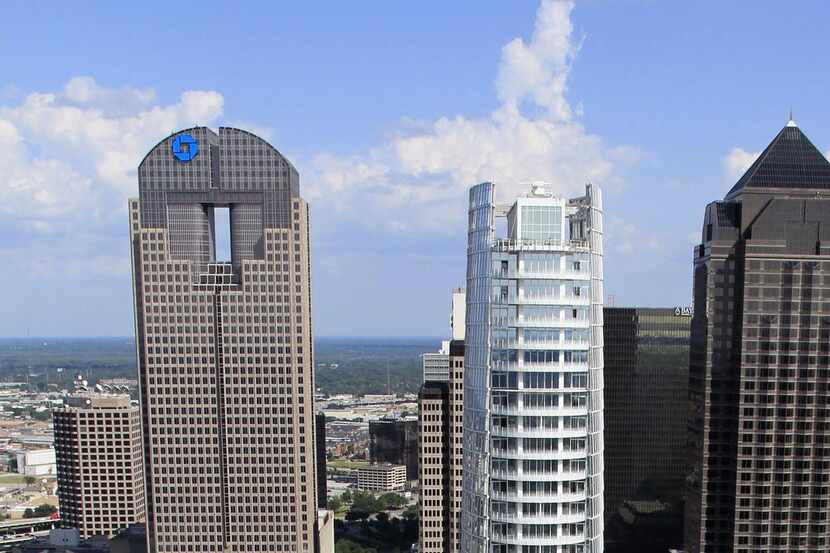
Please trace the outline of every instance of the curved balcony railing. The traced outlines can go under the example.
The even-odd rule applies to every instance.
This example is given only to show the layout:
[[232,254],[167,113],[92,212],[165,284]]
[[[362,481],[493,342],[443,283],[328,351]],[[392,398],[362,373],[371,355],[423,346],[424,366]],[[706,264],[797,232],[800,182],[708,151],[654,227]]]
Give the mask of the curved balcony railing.
[[579,514],[570,514],[566,515],[562,514],[553,515],[541,514],[535,515],[518,512],[513,512],[509,513],[491,513],[491,519],[495,522],[501,522],[513,524],[567,524],[585,522],[587,516],[583,513]]
[[519,296],[508,297],[507,301],[500,301],[510,305],[539,305],[543,306],[547,305],[559,307],[562,306],[586,306],[590,304],[589,297],[580,295],[581,296],[554,296],[538,298]]
[[518,491],[500,492],[493,490],[490,495],[491,499],[513,503],[569,503],[585,501],[587,496],[585,492],[577,493],[525,493],[519,494]]
[[584,533],[575,535],[565,536],[560,535],[547,537],[533,537],[521,536],[520,538],[518,533],[504,534],[505,537],[498,537],[494,534],[491,535],[491,540],[496,543],[516,545],[567,545],[584,543],[585,539]]
[[584,480],[587,476],[587,471],[569,471],[547,472],[534,472],[524,471],[520,473],[518,470],[492,470],[491,477],[505,480],[526,481],[559,481],[563,482],[570,481],[579,481]]
[[589,327],[591,323],[587,320],[571,319],[564,320],[558,319],[537,319],[509,318],[504,322],[504,326],[511,328],[560,328],[565,329],[569,328],[584,329]]
[[492,242],[491,248],[498,252],[537,251],[590,252],[590,246],[588,240],[578,239],[548,239],[544,240],[524,239],[497,239]]
[[[506,407],[500,406],[493,406],[491,410],[493,414],[506,415],[513,415],[542,416],[546,415],[555,416],[574,416],[587,415],[588,411],[587,406],[577,407],[554,406],[538,407],[526,407],[510,406]],[[568,389],[572,391],[584,391],[584,389]]]
[[530,451],[515,449],[493,449],[491,452],[492,457],[499,459],[544,459],[565,460],[586,458],[586,450],[536,450]]

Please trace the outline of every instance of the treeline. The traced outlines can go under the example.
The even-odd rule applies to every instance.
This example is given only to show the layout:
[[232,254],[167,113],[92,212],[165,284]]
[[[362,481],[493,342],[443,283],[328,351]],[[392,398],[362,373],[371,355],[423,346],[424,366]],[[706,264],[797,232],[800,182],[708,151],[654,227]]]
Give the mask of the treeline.
[[328,500],[327,508],[336,512],[340,510],[345,506],[348,506],[347,520],[359,520],[368,518],[370,515],[396,509],[400,509],[406,505],[407,501],[403,496],[391,492],[382,494],[377,496],[369,492],[357,490],[358,491],[351,491],[347,490],[338,497],[333,497]]

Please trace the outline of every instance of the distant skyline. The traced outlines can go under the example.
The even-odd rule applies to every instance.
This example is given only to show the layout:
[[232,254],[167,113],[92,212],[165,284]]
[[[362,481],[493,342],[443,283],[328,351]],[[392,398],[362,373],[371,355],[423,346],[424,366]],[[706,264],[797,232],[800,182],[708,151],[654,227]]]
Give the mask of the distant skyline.
[[261,134],[298,167],[302,194],[311,204],[314,325],[318,336],[447,336],[451,290],[465,284],[467,189],[490,179],[512,195],[524,191],[517,183],[546,179],[561,195],[577,194],[588,180],[605,189],[606,236],[605,285],[616,306],[673,306],[691,303],[692,245],[700,239],[700,214],[707,203],[720,198],[787,121],[790,108],[800,128],[825,153],[830,145],[830,113],[825,107],[830,76],[813,62],[826,43],[824,3],[806,0],[795,8],[778,2],[685,4],[635,0],[588,0],[575,5],[569,2],[344,3],[248,3],[245,10],[210,0],[194,12],[170,17],[167,4],[60,4],[8,2],[3,17],[12,22],[0,42],[0,162],[1,336],[132,336],[133,328],[126,199],[138,195],[136,169],[143,155],[172,131],[193,125],[238,126]]

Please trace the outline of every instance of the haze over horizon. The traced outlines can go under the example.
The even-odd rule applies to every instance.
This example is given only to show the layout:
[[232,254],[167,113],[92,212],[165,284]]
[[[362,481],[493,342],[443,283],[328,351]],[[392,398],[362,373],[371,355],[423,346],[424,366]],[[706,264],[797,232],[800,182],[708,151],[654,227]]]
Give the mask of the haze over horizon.
[[[824,152],[830,144],[830,114],[824,109],[830,76],[813,68],[812,56],[825,42],[823,3],[803,2],[797,11],[780,3],[758,2],[752,10],[710,1],[689,5],[598,1],[593,2],[364,4],[360,5],[270,5],[241,13],[218,1],[165,25],[148,5],[6,5],[7,18],[19,22],[0,38],[0,72],[0,247],[5,265],[0,282],[6,291],[0,310],[0,336],[130,336],[133,325],[126,199],[137,195],[136,166],[152,146],[176,130],[194,125],[242,127],[263,136],[299,168],[301,193],[311,204],[314,325],[317,337],[438,337],[448,335],[449,292],[465,280],[467,188],[485,179],[498,182],[503,198],[525,191],[517,183],[546,179],[563,195],[577,195],[587,180],[604,187],[606,207],[605,290],[617,306],[672,306],[690,304],[692,247],[699,237],[704,205],[721,197],[786,122],[789,108],[803,131]],[[170,58],[183,37],[202,37],[186,60]]]

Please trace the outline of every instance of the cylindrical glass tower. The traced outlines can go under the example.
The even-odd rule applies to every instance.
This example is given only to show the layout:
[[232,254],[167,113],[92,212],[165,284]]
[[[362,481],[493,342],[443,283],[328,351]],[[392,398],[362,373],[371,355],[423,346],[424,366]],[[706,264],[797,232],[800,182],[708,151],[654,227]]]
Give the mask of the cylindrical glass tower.
[[[584,197],[572,200],[553,197],[538,186],[507,209],[494,205],[494,185],[485,183],[471,189],[468,270],[467,356],[465,360],[464,479],[462,523],[462,551],[481,553],[597,553],[602,551],[602,256],[601,203],[598,188],[589,186]],[[495,237],[495,217],[507,216],[508,238]]]

